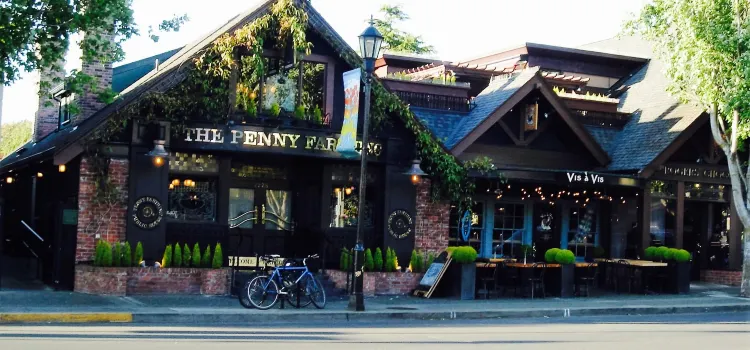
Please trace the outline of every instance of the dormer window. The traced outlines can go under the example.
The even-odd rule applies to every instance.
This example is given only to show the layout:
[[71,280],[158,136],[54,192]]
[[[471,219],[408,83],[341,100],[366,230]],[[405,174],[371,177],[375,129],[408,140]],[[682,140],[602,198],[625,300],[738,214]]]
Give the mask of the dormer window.
[[62,129],[71,123],[72,119],[77,112],[77,107],[74,103],[75,99],[75,94],[71,94],[59,98],[60,103],[59,110],[59,121],[58,128]]

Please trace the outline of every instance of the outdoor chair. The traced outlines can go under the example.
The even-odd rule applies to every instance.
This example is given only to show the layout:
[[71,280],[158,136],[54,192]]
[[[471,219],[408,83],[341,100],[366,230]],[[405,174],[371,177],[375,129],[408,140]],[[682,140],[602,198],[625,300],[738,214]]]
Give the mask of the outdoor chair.
[[594,285],[597,279],[598,269],[596,263],[589,263],[586,267],[578,268],[576,272],[580,272],[580,276],[577,280],[576,287],[578,296],[582,294],[582,288],[585,289],[585,295],[586,297],[590,296],[590,290]]
[[498,281],[500,269],[501,264],[492,264],[488,263],[483,270],[484,270],[484,273],[480,280],[482,284],[482,289],[477,293],[485,296],[485,299],[489,299],[491,295],[495,295],[496,297],[499,295],[498,291],[498,287],[499,283]]
[[615,281],[616,286],[615,287],[616,292],[619,293],[627,286],[627,292],[631,293],[634,285],[638,284],[638,280],[639,276],[635,268],[634,270],[631,265],[628,261],[624,260],[619,260],[615,265],[615,272],[616,276]]
[[512,289],[514,297],[518,296],[518,291],[521,287],[519,269],[508,267],[506,262],[501,262],[503,263],[499,264],[500,268],[499,272],[500,276],[499,277],[503,291],[502,295],[504,296],[508,291]]
[[538,290],[541,290],[543,299],[546,295],[545,283],[544,279],[547,266],[545,262],[538,262],[533,265],[531,269],[531,276],[528,281],[531,289],[531,298],[534,299],[535,292]]

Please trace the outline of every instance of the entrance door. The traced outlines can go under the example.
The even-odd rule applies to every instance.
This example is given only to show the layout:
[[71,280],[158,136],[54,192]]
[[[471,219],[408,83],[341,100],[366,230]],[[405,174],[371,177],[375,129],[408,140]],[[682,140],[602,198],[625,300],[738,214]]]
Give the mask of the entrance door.
[[287,189],[265,189],[259,184],[253,188],[230,188],[229,197],[229,222],[230,230],[236,230],[237,241],[231,243],[238,245],[238,253],[242,256],[276,254],[286,256],[286,242],[294,229],[292,217],[292,192]]

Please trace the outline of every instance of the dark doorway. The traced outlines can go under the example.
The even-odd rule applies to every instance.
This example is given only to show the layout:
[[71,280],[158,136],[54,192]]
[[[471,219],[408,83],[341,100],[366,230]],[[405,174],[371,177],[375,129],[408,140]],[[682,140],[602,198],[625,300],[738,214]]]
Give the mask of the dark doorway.
[[230,230],[237,232],[238,240],[232,243],[237,244],[239,256],[277,254],[283,256],[287,255],[285,243],[295,228],[292,213],[292,192],[285,186],[272,186],[267,183],[256,183],[243,186],[233,187],[229,189],[229,218]]
[[705,244],[708,233],[708,229],[710,224],[708,214],[710,204],[702,202],[686,202],[685,205],[684,219],[683,248],[693,253],[693,263],[691,269],[691,280],[700,280],[700,273],[701,261],[705,258],[706,250]]

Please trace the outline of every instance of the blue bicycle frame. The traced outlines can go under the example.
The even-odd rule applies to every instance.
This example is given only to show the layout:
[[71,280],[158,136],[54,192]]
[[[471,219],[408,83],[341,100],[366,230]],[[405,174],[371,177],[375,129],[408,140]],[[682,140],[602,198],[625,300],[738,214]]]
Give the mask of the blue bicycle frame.
[[[306,265],[301,267],[284,267],[286,266],[279,267],[275,267],[273,272],[269,278],[267,282],[263,287],[264,292],[268,293],[268,287],[273,279],[274,280],[279,283],[277,283],[280,291],[284,290],[283,279],[280,272],[289,271],[299,271],[303,270],[304,272],[294,281],[294,285],[297,285],[305,276],[310,275],[312,278],[312,275]],[[304,259],[303,262],[304,265]]]

